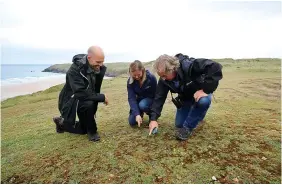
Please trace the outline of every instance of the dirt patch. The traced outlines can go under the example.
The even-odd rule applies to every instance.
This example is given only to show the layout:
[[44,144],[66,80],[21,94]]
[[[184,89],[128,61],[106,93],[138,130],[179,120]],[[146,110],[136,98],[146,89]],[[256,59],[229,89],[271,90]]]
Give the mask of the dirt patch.
[[30,176],[28,177],[22,174],[16,174],[12,175],[13,176],[7,178],[7,181],[1,181],[1,184],[7,184],[5,183],[12,184],[17,184],[24,183],[28,183],[32,181],[32,177]]
[[259,147],[261,151],[265,151],[272,152],[273,151],[273,147],[268,144],[264,143],[260,143]]
[[241,95],[245,96],[246,97],[251,96],[249,94],[243,91],[237,90],[239,89],[231,88],[220,88],[227,93],[231,93],[231,95],[234,93],[238,95],[238,94]]
[[277,111],[278,110],[267,108],[262,108],[262,110],[273,113],[276,113]]
[[[42,163],[40,164],[42,164],[42,168],[51,167],[57,166],[56,165],[56,164],[62,161],[61,156],[62,155],[57,154],[53,155],[55,156],[45,157],[41,159]],[[61,165],[64,163],[60,164]],[[65,162],[67,162],[66,160]]]
[[[268,173],[269,171],[273,176],[277,176],[281,175],[281,162],[279,165],[278,163],[274,169],[268,169]],[[268,164],[264,163],[266,162],[264,161],[260,163],[260,166],[263,168]]]
[[250,92],[246,94],[248,94],[252,96],[262,97],[267,99],[271,99],[271,100],[279,98],[281,95],[281,88],[280,79],[276,78],[268,78],[266,79],[260,79],[246,80],[240,83],[239,82],[239,87],[243,89],[244,89],[245,92]]

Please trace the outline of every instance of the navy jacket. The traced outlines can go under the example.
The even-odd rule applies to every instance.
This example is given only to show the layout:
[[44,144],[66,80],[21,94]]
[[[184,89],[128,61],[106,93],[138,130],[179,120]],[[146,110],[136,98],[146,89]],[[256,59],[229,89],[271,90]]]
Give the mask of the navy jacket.
[[146,78],[140,89],[139,81],[134,80],[133,83],[129,84],[130,78],[129,78],[127,82],[128,100],[130,107],[131,112],[135,115],[134,116],[140,115],[140,111],[138,105],[138,104],[141,100],[145,98],[149,98],[154,99],[156,90],[157,82],[156,77],[147,70],[146,71]]

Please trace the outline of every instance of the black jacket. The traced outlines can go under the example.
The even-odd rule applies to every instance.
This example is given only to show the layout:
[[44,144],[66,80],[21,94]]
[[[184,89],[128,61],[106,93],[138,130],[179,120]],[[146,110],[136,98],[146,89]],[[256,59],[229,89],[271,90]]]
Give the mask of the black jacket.
[[219,80],[223,79],[222,70],[222,65],[214,61],[207,59],[200,58],[196,59],[194,58],[190,58],[187,56],[180,53],[176,55],[180,62],[180,66],[177,70],[177,75],[176,77],[180,83],[179,86],[181,88],[177,89],[173,86],[171,82],[159,78],[156,94],[152,105],[151,112],[151,120],[155,121],[161,116],[161,112],[168,93],[170,91],[173,93],[178,93],[179,97],[182,101],[194,101],[194,93],[202,88],[205,93],[209,94],[214,92],[217,88],[219,84]]
[[100,90],[104,76],[106,71],[106,66],[101,66],[99,74],[94,74],[89,67],[89,64],[87,59],[87,55],[83,54],[79,54],[74,56],[72,62],[74,63],[70,67],[66,74],[66,82],[62,90],[59,95],[59,99],[58,106],[60,112],[62,116],[65,120],[65,122],[70,122],[74,125],[78,105],[79,101],[94,101],[97,107],[98,102],[104,102],[105,98],[104,94],[100,94]]

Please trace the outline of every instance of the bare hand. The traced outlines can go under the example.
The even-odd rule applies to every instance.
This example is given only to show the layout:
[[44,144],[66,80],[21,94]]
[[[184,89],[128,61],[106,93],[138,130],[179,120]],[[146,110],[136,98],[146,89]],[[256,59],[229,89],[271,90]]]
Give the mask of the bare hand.
[[149,125],[149,134],[150,136],[152,132],[155,127],[159,128],[158,127],[158,125],[157,121],[151,121]]
[[142,117],[139,115],[137,115],[135,119],[138,124],[138,126],[139,128],[142,123]]
[[105,98],[104,104],[107,105],[109,104],[109,102],[108,98],[106,94],[104,94]]
[[195,92],[194,97],[196,102],[198,102],[200,99],[201,98],[209,95],[207,94],[202,90],[199,90]]

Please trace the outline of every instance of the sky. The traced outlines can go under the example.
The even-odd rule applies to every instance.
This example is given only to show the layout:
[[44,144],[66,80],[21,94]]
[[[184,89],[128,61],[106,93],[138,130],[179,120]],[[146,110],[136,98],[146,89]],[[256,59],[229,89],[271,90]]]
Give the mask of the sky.
[[0,0],[0,56],[2,64],[22,64],[27,63],[46,64],[67,63],[71,62],[72,56],[78,53],[85,53],[90,45],[100,45],[104,50],[106,55],[105,62],[130,62],[134,60],[148,61],[156,59],[159,55],[164,54],[174,55],[178,53],[183,53],[195,58],[250,58],[269,57],[282,58],[281,35],[282,31],[281,24],[281,1],[215,1],[159,0],[81,0],[72,1],[68,0]]

